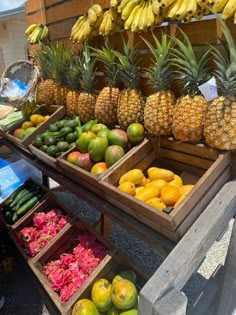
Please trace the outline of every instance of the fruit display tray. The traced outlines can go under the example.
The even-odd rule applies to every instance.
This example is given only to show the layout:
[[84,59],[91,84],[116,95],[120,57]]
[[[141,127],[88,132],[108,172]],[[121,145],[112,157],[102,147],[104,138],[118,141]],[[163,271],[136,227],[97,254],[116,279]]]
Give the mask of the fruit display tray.
[[[156,231],[175,241],[179,240],[185,233],[228,179],[231,177],[231,153],[218,151],[201,144],[197,145],[177,142],[171,138],[163,137],[158,138],[153,138],[143,143],[139,151],[127,158],[125,163],[120,164],[111,172],[102,178],[99,182],[104,198],[111,203]],[[148,168],[153,166],[168,169],[179,175],[183,178],[184,184],[196,184],[192,190],[177,207],[162,212],[135,198],[122,191],[118,190],[117,186],[121,175],[132,169],[137,168],[141,169],[145,175]]]
[[14,129],[14,130],[8,131],[4,136],[5,138],[16,145],[20,147],[27,148],[29,144],[33,141],[36,136],[46,131],[48,127],[48,125],[54,123],[60,119],[64,116],[66,112],[65,107],[61,106],[53,105],[49,106],[43,105],[37,108],[32,114],[49,115],[51,116],[45,121],[38,126],[34,132],[27,136],[22,140],[17,138],[13,135],[13,133],[16,128],[20,128],[22,124],[22,122],[16,125]]
[[[30,263],[33,258],[28,255],[26,251],[20,243],[19,241],[18,234],[23,228],[33,226],[33,218],[36,213],[42,212],[46,213],[52,209],[55,208],[62,210],[63,215],[67,215],[70,219],[69,223],[71,223],[75,220],[75,216],[73,212],[71,212],[70,208],[65,206],[65,204],[61,203],[56,197],[54,193],[50,191],[42,200],[31,212],[26,214],[19,224],[13,229],[13,228],[9,230],[9,235],[20,252],[25,260],[30,264]],[[56,237],[60,237],[63,233],[66,227],[64,227],[56,236]],[[52,240],[51,240],[48,245],[47,245],[40,251],[46,251]],[[37,255],[34,257],[37,257],[38,253]]]
[[[71,315],[70,311],[75,302],[78,300],[90,284],[92,282],[96,279],[100,273],[108,264],[116,253],[116,249],[109,243],[104,239],[102,238],[100,234],[95,231],[89,226],[86,223],[79,220],[72,224],[74,225],[69,224],[65,227],[64,231],[60,236],[56,237],[52,240],[50,244],[45,251],[39,253],[36,257],[31,260],[30,266],[36,276],[40,282],[42,286],[56,306],[62,315]],[[77,237],[80,232],[84,232],[87,231],[96,237],[96,239],[108,249],[108,253],[96,268],[89,276],[82,285],[67,302],[62,302],[57,292],[54,291],[51,286],[48,279],[44,274],[44,268],[45,264],[53,260],[57,260],[62,253],[69,252],[75,247],[78,243]]]
[[[114,171],[112,170],[117,167],[119,165],[121,165],[126,162],[130,155],[132,155],[139,151],[139,150],[142,146],[142,142],[141,144],[137,145],[132,148],[119,160],[110,167],[103,173],[99,175],[94,175],[87,171],[67,161],[67,156],[76,149],[74,148],[73,148],[61,155],[57,158],[57,163],[60,168],[60,170],[63,174],[64,175],[83,186],[98,194],[102,193],[101,192],[98,182],[105,176],[106,176]],[[144,142],[147,140],[143,140]]]
[[7,223],[3,214],[2,213],[2,208],[7,200],[11,197],[14,192],[7,197],[1,204],[0,207],[0,214],[3,221],[9,230],[9,231],[17,229],[18,226],[23,222],[24,222],[25,218],[29,216],[32,212],[34,212],[37,207],[40,206],[41,202],[42,204],[46,197],[47,198],[49,192],[49,188],[42,184],[38,182],[31,178],[29,178],[26,182],[19,186],[19,188],[24,186],[28,181],[35,183],[45,192],[44,196],[38,202],[35,206],[33,206],[31,210],[30,210],[21,217],[16,223],[12,224]]
[[[96,277],[89,284],[86,288],[81,295],[79,299],[84,299],[82,298],[91,299],[91,291],[94,283],[98,280],[104,278],[112,282],[112,279],[120,272],[124,270],[133,270],[136,274],[137,278],[136,279],[136,285],[138,292],[139,292],[149,279],[152,275],[146,271],[142,266],[133,261],[125,254],[122,251],[118,250],[117,251],[113,256],[112,259],[107,262],[106,266],[102,269],[100,271]],[[70,315],[73,308],[73,305],[72,305],[69,313]]]

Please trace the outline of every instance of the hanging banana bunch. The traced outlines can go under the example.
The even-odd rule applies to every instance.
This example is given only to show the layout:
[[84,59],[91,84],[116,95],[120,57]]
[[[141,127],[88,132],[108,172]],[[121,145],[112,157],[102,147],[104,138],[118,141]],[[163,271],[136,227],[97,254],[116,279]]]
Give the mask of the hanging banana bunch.
[[94,4],[88,11],[86,15],[80,16],[72,28],[70,39],[74,42],[78,43],[82,43],[84,41],[92,38],[98,35],[99,33],[99,27],[102,21],[103,17],[103,11],[100,5],[96,4]]
[[111,7],[104,13],[102,21],[99,28],[99,35],[105,36],[112,35],[120,31],[122,27],[123,23],[120,15],[114,7]]
[[31,24],[25,31],[25,35],[31,44],[34,44],[42,42],[46,39],[48,38],[49,33],[48,28],[46,25],[40,24]]

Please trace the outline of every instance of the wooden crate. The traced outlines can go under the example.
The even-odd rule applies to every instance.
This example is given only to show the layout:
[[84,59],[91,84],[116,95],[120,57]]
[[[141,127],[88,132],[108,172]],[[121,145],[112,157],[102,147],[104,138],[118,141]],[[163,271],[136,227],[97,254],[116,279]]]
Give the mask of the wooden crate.
[[[142,222],[148,226],[166,236],[166,237],[175,241],[180,239],[200,214],[223,185],[231,177],[231,170],[230,166],[231,160],[231,152],[220,152],[205,146],[186,143],[179,143],[172,139],[162,137],[159,139],[155,138],[146,141],[137,153],[128,157],[125,162],[118,166],[110,173],[99,181],[104,198],[111,203]],[[169,169],[182,176],[184,180],[184,184],[196,184],[192,190],[175,209],[167,213],[158,211],[147,204],[117,189],[119,178],[126,172],[134,168],[140,168],[146,174],[147,169],[152,166],[155,166]]]
[[[124,270],[130,269],[134,271],[136,274],[137,278],[136,285],[138,292],[139,292],[149,279],[152,276],[146,271],[144,271],[144,268],[135,262],[130,259],[130,257],[129,257],[122,252],[121,251],[117,251],[117,252],[101,271],[99,273],[96,278],[92,280],[79,299],[85,298],[90,299],[91,299],[91,292],[93,284],[98,280],[102,278],[104,278],[112,282],[113,279],[115,275]],[[71,306],[70,312],[72,311],[73,305]],[[70,314],[72,313],[67,313]]]
[[45,193],[43,197],[38,202],[35,206],[21,217],[16,223],[12,224],[7,223],[3,214],[2,215],[2,210],[5,203],[12,195],[14,192],[11,194],[1,203],[0,208],[0,214],[4,223],[7,227],[10,230],[14,230],[24,221],[26,217],[32,213],[41,203],[43,199],[45,199],[48,193],[49,189],[45,186],[43,184],[39,183],[33,179],[29,178],[26,182],[21,185],[17,189],[24,187],[24,185],[30,181],[36,183]]
[[[94,230],[82,221],[78,221],[72,225],[68,224],[64,231],[64,233],[58,237],[54,238],[51,243],[47,250],[39,253],[36,257],[31,260],[30,266],[43,287],[55,305],[62,315],[71,315],[70,310],[72,306],[80,297],[93,280],[94,281],[100,273],[107,265],[114,255],[116,250]],[[58,259],[60,255],[65,252],[71,252],[74,247],[77,246],[78,242],[77,237],[79,233],[84,231],[88,231],[92,234],[95,235],[96,239],[100,242],[108,249],[108,253],[93,272],[90,275],[83,284],[71,298],[66,302],[62,302],[58,294],[51,287],[48,278],[44,274],[44,266],[47,262]]]
[[[24,259],[30,263],[32,259],[32,257],[28,255],[26,251],[19,241],[18,235],[21,230],[26,227],[30,227],[33,226],[33,218],[36,213],[43,212],[47,213],[49,211],[54,208],[56,208],[62,210],[63,215],[67,215],[70,219],[70,224],[74,219],[75,221],[75,216],[73,212],[63,204],[59,201],[53,193],[49,192],[49,193],[31,212],[26,214],[19,224],[13,229],[9,230],[9,234],[11,238],[20,252]],[[63,234],[66,227],[64,227],[57,235],[56,237],[61,237],[59,236]],[[46,251],[49,245],[50,245],[50,241],[49,244],[43,248],[41,252]]]
[[68,151],[57,158],[57,164],[58,164],[60,168],[62,173],[81,185],[100,195],[101,192],[98,184],[99,180],[111,173],[116,167],[126,161],[126,160],[129,156],[134,154],[137,153],[142,146],[142,144],[139,144],[130,149],[120,160],[115,163],[110,167],[109,167],[107,171],[99,175],[94,175],[87,171],[77,166],[72,164],[67,161],[67,156],[72,152],[76,150],[77,149],[73,148]]
[[[48,127],[49,124],[54,123],[64,116],[66,112],[65,107],[62,106],[52,105],[48,107],[44,105],[43,105],[39,107],[31,114],[51,115],[50,116],[46,121],[39,125],[35,131],[26,137],[22,140],[19,139],[13,136],[13,130],[8,131],[5,135],[5,138],[10,141],[14,143],[16,145],[25,148],[31,143],[36,136],[46,131]],[[20,128],[22,122],[21,122],[14,127],[14,131],[16,128]]]
[[55,169],[58,169],[58,167],[56,163],[56,158],[53,157],[48,155],[48,154],[37,148],[33,145],[31,143],[28,147],[29,149],[32,153],[34,155],[40,160],[44,162],[46,164]]

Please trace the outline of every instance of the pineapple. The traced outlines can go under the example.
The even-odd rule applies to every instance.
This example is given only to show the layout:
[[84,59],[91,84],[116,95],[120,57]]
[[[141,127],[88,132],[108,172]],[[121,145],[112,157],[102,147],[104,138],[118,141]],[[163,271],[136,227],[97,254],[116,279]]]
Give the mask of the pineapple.
[[184,43],[175,37],[174,40],[178,47],[173,48],[173,54],[172,63],[178,68],[175,72],[177,81],[184,84],[184,93],[186,94],[178,99],[174,111],[172,128],[174,136],[177,140],[193,142],[194,143],[202,139],[203,135],[203,128],[206,111],[208,104],[204,97],[200,95],[200,92],[198,86],[209,79],[208,71],[209,69],[207,65],[209,58],[209,49],[198,61],[194,53],[193,48],[187,36],[181,31],[184,38]]
[[66,106],[66,98],[69,88],[65,85],[67,84],[66,77],[66,72],[69,66],[71,58],[71,54],[69,49],[63,42],[59,42],[57,43],[52,45],[51,48],[53,57],[52,74],[53,78],[56,83],[56,86],[54,90],[55,104],[57,105]]
[[73,54],[72,54],[69,68],[67,70],[66,77],[67,85],[70,89],[67,94],[66,99],[66,106],[68,114],[71,116],[77,115],[78,102],[79,94],[80,96],[79,90],[80,70],[79,57]]
[[95,87],[95,68],[96,58],[90,54],[91,52],[86,42],[83,47],[82,54],[81,58],[79,59],[80,65],[80,83],[82,91],[81,92],[78,99],[78,104],[77,113],[83,123],[84,123],[95,118],[94,112],[97,96],[98,95],[93,92]]
[[39,65],[41,73],[41,80],[38,84],[36,90],[35,96],[36,100],[36,103],[40,105],[43,104],[50,106],[49,105],[55,104],[55,102],[54,93],[56,84],[52,78],[52,64],[53,60],[51,51],[50,47],[42,45],[42,50],[37,51],[35,56],[34,56],[36,60]]
[[113,51],[118,58],[119,62],[119,69],[121,80],[124,84],[126,88],[121,91],[119,97],[118,101],[117,116],[118,122],[121,128],[125,129],[132,123],[136,122],[143,123],[144,115],[144,106],[145,102],[143,97],[141,91],[137,89],[140,80],[141,72],[139,66],[140,60],[138,57],[138,52],[137,47],[131,48],[131,43],[132,37],[131,35],[127,43],[125,43],[124,38],[122,38],[124,46],[124,52],[123,54],[117,51]]
[[103,63],[105,67],[106,77],[108,83],[106,87],[104,87],[98,96],[95,107],[95,117],[102,123],[112,128],[117,122],[117,110],[119,94],[120,92],[118,86],[119,82],[118,77],[118,67],[115,61],[116,57],[111,48],[108,41],[106,41],[104,46],[100,49],[95,49],[91,48],[95,51],[94,54],[97,59]]
[[168,135],[172,134],[172,129],[173,113],[175,102],[175,98],[174,94],[170,90],[171,75],[170,56],[170,50],[172,41],[167,42],[167,36],[165,35],[162,36],[162,40],[160,43],[153,33],[154,42],[155,40],[156,47],[153,47],[149,42],[144,39],[150,50],[154,58],[150,66],[146,72],[148,78],[148,82],[150,86],[154,88],[156,92],[152,94],[147,98],[144,110],[144,124],[145,128],[150,134],[155,135]]
[[217,81],[218,91],[220,95],[209,104],[205,119],[204,132],[206,143],[214,148],[226,150],[236,150],[236,44],[228,28],[223,20],[219,16],[218,18],[221,28],[226,40],[222,41],[223,51],[219,51],[216,47],[213,47],[213,54],[215,58],[216,69],[214,74]]

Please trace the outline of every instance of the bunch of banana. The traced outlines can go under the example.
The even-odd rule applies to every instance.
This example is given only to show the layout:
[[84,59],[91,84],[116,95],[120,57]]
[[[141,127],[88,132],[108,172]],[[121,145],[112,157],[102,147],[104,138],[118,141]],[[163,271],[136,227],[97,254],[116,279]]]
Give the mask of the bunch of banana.
[[121,1],[122,0],[110,0],[110,7],[115,8],[117,8]]
[[94,37],[98,35],[99,33],[99,28],[101,23],[103,19],[103,11],[100,5],[96,4],[94,4],[88,11],[86,15],[80,16],[72,28],[71,35],[70,37],[73,42],[81,43],[86,40]]
[[111,7],[104,13],[102,21],[99,28],[99,34],[103,36],[105,36],[117,33],[118,32],[119,32],[123,24],[121,17],[115,8]]
[[40,24],[31,24],[25,31],[25,35],[28,39],[31,44],[39,43],[43,41],[48,38],[48,28],[46,25]]

